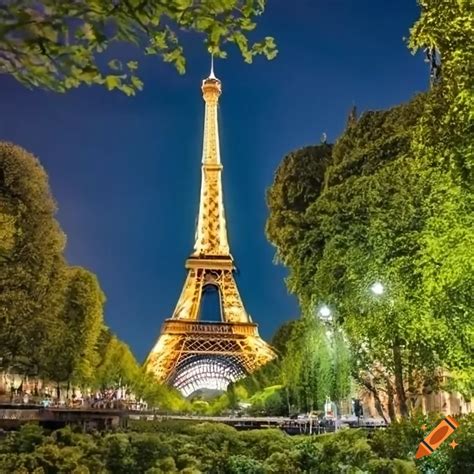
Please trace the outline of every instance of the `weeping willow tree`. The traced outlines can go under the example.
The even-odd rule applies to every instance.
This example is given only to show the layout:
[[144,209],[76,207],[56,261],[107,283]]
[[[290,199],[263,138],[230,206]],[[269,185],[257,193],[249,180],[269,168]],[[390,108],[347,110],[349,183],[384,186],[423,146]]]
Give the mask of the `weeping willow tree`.
[[314,318],[307,317],[301,319],[296,326],[287,345],[287,352],[282,362],[282,372],[284,383],[288,388],[291,399],[298,409],[306,411],[322,410],[326,399],[332,393],[332,365],[330,343],[324,327],[321,322]]

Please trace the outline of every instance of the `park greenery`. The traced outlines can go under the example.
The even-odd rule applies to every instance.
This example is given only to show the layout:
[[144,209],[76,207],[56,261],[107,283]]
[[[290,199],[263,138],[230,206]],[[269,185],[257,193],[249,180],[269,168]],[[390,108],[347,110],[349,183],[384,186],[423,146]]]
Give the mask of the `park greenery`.
[[[421,17],[412,28],[408,46],[414,51],[427,47],[440,51],[443,70],[433,80],[430,90],[388,110],[364,112],[359,118],[353,108],[344,131],[334,145],[325,143],[299,149],[285,156],[268,191],[269,217],[266,230],[269,239],[275,246],[277,260],[289,268],[288,289],[299,297],[302,317],[281,326],[272,342],[280,357],[230,387],[227,392],[212,400],[203,399],[183,400],[175,391],[158,385],[140,368],[129,348],[106,327],[103,317],[105,298],[96,276],[84,268],[69,266],[64,256],[65,237],[55,217],[56,208],[45,171],[31,154],[13,144],[0,143],[0,369],[53,382],[59,391],[73,387],[93,389],[125,386],[161,409],[208,414],[237,410],[244,402],[252,414],[287,414],[322,410],[327,397],[340,404],[355,394],[353,381],[370,392],[382,417],[381,398],[387,398],[389,419],[413,413],[418,394],[445,386],[469,397],[473,395],[473,328],[474,222],[472,184],[474,117],[473,53],[469,40],[474,32],[469,2],[440,2],[423,0]],[[1,15],[13,15],[0,32],[7,41],[12,33],[19,51],[43,55],[44,51],[35,47],[38,36],[47,53],[50,41],[59,49],[67,46],[54,40],[76,25],[64,21],[78,5],[53,3],[43,10],[20,10],[20,4],[11,4]],[[104,14],[116,15],[117,27],[105,43],[142,35],[133,25],[138,21],[148,24],[164,4],[142,2],[131,19],[125,3],[106,13],[101,2],[94,2],[77,24],[89,24],[94,33],[69,46],[63,61],[81,57],[75,46],[94,52],[100,30],[107,23]],[[222,3],[222,14],[211,23],[197,21],[217,55],[224,41],[235,41],[249,61],[251,53],[240,34],[254,27],[246,22],[263,8],[263,2]],[[177,25],[193,29],[188,16],[198,12],[208,18],[216,2],[205,2],[200,6],[172,1],[164,16],[180,13]],[[80,84],[59,85],[68,79],[67,67],[50,85],[40,82],[52,71],[30,58],[41,70],[18,69],[39,81],[36,85],[62,89]],[[24,35],[15,36],[15,18],[33,35],[25,51]],[[322,304],[329,306],[333,320],[320,320]],[[369,291],[374,282],[383,283],[384,294],[374,295]],[[167,21],[152,26],[172,34]],[[238,8],[242,16],[234,17],[231,8]],[[179,56],[165,57],[179,65]]]
[[342,472],[387,474],[394,473],[442,473],[463,474],[474,471],[472,456],[474,433],[474,421],[471,416],[462,419],[456,434],[458,445],[454,450],[446,442],[431,456],[414,461],[414,453],[423,434],[422,424],[433,425],[437,422],[436,418],[418,418],[409,422],[395,423],[385,430],[369,433],[359,430],[345,430],[315,437],[287,435],[276,429],[243,431],[221,424],[199,423],[190,421],[132,422],[126,431],[85,434],[68,427],[48,433],[36,425],[27,425],[0,440],[0,471],[18,474],[107,474],[170,474],[174,473],[191,474],[278,474],[317,473],[338,474]]
[[57,388],[58,396],[74,387],[86,389],[103,389],[126,387],[138,396],[156,404],[158,399],[164,408],[172,409],[179,408],[183,400],[175,391],[155,384],[151,377],[143,372],[129,348],[106,327],[103,316],[105,297],[95,275],[83,268],[69,266],[64,256],[65,237],[55,217],[56,206],[50,191],[47,176],[36,158],[19,147],[8,143],[0,143],[0,370],[46,381]]
[[59,2],[54,0],[19,0],[3,2],[0,11],[0,73],[9,74],[24,85],[62,92],[83,85],[100,84],[110,90],[117,89],[131,96],[144,87],[138,73],[138,57],[140,53],[159,56],[163,61],[173,64],[179,73],[184,73],[186,64],[183,43],[189,32],[202,39],[209,51],[219,57],[226,57],[229,42],[236,46],[246,62],[251,63],[254,56],[262,54],[271,60],[278,53],[272,37],[267,37],[254,43],[249,37],[256,27],[255,18],[263,13],[266,0],[204,0],[197,2],[190,0],[126,0],[120,1],[92,0]]
[[[321,412],[328,397],[340,406],[362,387],[372,394],[379,413],[392,423],[384,430],[346,429],[318,436],[289,436],[275,429],[238,431],[226,425],[186,421],[130,421],[127,429],[88,433],[78,432],[71,426],[52,432],[31,424],[0,437],[0,472],[47,474],[128,473],[236,473],[473,473],[474,421],[472,415],[459,417],[460,426],[452,437],[459,445],[454,449],[445,442],[431,456],[413,460],[419,442],[439,421],[440,414],[420,415],[418,395],[443,388],[458,391],[468,399],[474,394],[474,321],[474,202],[473,198],[474,128],[474,25],[471,1],[420,0],[422,14],[411,30],[408,46],[413,50],[437,50],[442,61],[428,91],[385,111],[351,112],[344,131],[334,144],[323,143],[296,150],[282,160],[268,193],[269,216],[265,232],[276,248],[276,260],[289,268],[288,289],[298,297],[302,316],[279,327],[271,342],[279,357],[243,379],[229,385],[227,391],[210,399],[199,395],[184,400],[177,391],[158,383],[140,367],[129,347],[106,326],[103,315],[105,298],[95,274],[83,268],[69,265],[64,255],[66,239],[56,218],[56,207],[45,172],[35,157],[14,144],[0,143],[0,371],[45,381],[67,396],[76,388],[91,390],[124,387],[161,413],[216,415],[246,411],[250,415],[285,415],[304,412]],[[128,41],[184,70],[184,57],[178,34],[182,29],[202,33],[213,52],[223,56],[225,42],[235,42],[248,62],[256,52],[272,57],[275,52],[271,39],[250,46],[246,35],[255,27],[252,18],[263,10],[264,1],[140,2],[112,2],[110,11],[105,2],[41,2],[43,9],[31,8],[32,2],[10,2],[0,12],[0,69],[27,85],[62,91],[84,84],[99,84],[131,94],[142,87],[135,61],[102,63],[97,56],[116,42]],[[375,282],[383,291],[370,291]]]
[[[276,259],[289,268],[288,289],[299,297],[304,320],[315,320],[323,303],[332,309],[334,331],[342,331],[350,347],[353,375],[356,381],[372,393],[380,411],[380,392],[387,396],[389,417],[409,415],[415,408],[416,395],[442,387],[461,392],[468,400],[474,393],[474,367],[472,353],[474,342],[474,325],[472,309],[474,305],[474,213],[472,168],[474,163],[474,85],[473,14],[470,2],[442,2],[422,0],[422,15],[412,29],[409,44],[413,51],[426,47],[438,49],[442,59],[442,73],[433,80],[429,91],[388,110],[367,112],[358,117],[352,110],[346,129],[333,146],[325,144],[303,148],[285,157],[268,192],[269,217],[266,234],[277,249]],[[375,295],[369,290],[376,281],[382,285],[383,294]],[[298,362],[302,345],[296,345],[289,358]],[[318,357],[324,358],[324,348]]]

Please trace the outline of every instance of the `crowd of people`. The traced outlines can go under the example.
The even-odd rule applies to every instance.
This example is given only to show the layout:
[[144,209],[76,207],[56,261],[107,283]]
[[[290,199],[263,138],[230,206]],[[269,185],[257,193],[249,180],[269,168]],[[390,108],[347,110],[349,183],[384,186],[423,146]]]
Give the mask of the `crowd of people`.
[[85,391],[84,393],[77,389],[61,389],[52,385],[35,383],[23,380],[16,384],[12,381],[1,385],[0,390],[0,403],[20,405],[28,405],[41,406],[44,408],[66,408],[89,409],[113,409],[141,411],[148,409],[148,404],[144,400],[135,398],[135,395],[124,387],[107,388],[95,391]]

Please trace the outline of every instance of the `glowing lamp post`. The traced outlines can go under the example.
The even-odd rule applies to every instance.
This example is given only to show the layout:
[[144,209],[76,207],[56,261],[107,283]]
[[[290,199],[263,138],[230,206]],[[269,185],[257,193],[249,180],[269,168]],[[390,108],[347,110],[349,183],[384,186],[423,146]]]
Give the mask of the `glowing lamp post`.
[[385,289],[382,283],[378,282],[375,282],[370,288],[370,289],[374,295],[380,296],[381,295],[384,293]]
[[321,306],[318,312],[322,320],[326,321],[330,321],[332,318],[332,314],[331,309],[326,305],[322,305],[324,306]]

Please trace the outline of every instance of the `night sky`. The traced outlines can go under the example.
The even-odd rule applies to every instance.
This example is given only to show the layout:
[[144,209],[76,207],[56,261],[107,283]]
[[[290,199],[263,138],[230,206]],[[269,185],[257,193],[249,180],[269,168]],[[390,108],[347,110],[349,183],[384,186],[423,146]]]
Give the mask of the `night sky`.
[[[138,359],[142,361],[156,340],[162,321],[171,315],[185,279],[184,261],[192,251],[198,205],[204,105],[200,90],[201,80],[209,74],[209,59],[199,38],[187,35],[185,45],[188,62],[184,77],[155,57],[144,58],[128,46],[117,50],[117,55],[139,60],[146,89],[133,98],[97,87],[84,87],[66,94],[29,91],[8,77],[0,77],[0,139],[15,142],[37,156],[49,174],[52,190],[59,207],[58,218],[68,238],[67,256],[71,264],[84,266],[97,274],[107,298],[105,316],[108,326],[130,345]],[[427,86],[428,72],[421,55],[412,56],[403,40],[418,15],[417,1],[343,0],[272,0],[260,20],[257,34],[275,36],[280,54],[272,62],[258,57],[252,65],[246,65],[233,47],[227,60],[215,62],[216,75],[222,80],[223,92],[220,102],[220,129],[224,192],[231,250],[240,271],[237,281],[248,312],[260,326],[260,332],[267,340],[283,321],[299,316],[296,299],[287,293],[284,281],[286,270],[273,264],[274,250],[265,238],[264,229],[267,213],[265,193],[283,156],[294,149],[318,142],[324,131],[332,142],[342,130],[349,110],[354,102],[360,111],[385,108],[407,100]]]

